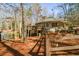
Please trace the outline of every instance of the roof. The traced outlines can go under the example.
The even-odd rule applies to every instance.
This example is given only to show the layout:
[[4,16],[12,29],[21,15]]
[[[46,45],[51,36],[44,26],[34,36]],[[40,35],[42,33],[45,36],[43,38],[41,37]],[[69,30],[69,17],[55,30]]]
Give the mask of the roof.
[[57,19],[49,18],[47,19],[36,22],[36,24],[43,23],[54,22],[60,22],[64,23],[68,21],[64,21],[64,19]]

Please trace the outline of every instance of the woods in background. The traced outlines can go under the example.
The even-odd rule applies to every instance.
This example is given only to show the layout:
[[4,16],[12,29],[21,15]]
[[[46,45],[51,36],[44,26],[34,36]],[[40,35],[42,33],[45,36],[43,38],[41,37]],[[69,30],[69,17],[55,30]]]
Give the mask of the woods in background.
[[[12,38],[15,39],[16,39],[16,37],[22,38],[22,42],[25,42],[25,38],[29,35],[27,35],[28,31],[27,30],[28,26],[32,26],[33,25],[37,22],[41,20],[44,20],[46,18],[51,18],[49,17],[53,18],[57,18],[59,19],[63,18],[63,19],[72,23],[72,25],[79,25],[79,4],[78,3],[74,4],[76,3],[62,3],[57,5],[59,6],[53,7],[52,6],[51,12],[52,10],[53,14],[48,15],[48,11],[49,12],[47,8],[42,8],[40,4],[30,4],[24,3],[26,4],[20,3],[21,4],[17,3],[19,4],[5,3],[3,4],[2,2],[0,5],[0,15],[1,13],[0,18],[1,18],[0,23],[1,21],[0,25],[0,29],[4,31],[5,30],[10,30],[11,32],[10,33]],[[61,11],[57,13],[57,16],[53,15],[55,14],[54,10],[61,10]]]

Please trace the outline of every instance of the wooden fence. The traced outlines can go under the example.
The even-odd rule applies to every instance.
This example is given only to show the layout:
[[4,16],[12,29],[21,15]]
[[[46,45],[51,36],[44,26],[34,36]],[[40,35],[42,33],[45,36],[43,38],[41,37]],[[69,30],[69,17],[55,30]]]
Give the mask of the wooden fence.
[[[46,56],[51,56],[52,52],[61,51],[66,51],[79,49],[79,45],[74,45],[68,46],[70,45],[66,46],[62,46],[56,47],[51,47],[51,42],[49,41],[51,40],[47,35],[46,38]],[[53,42],[57,43],[60,43],[58,42],[63,43],[60,41],[57,40],[57,42],[53,36],[52,38]],[[53,44],[55,43],[52,43],[52,45]],[[54,42],[54,40],[55,40],[55,41]],[[62,44],[62,45],[63,45],[64,44]]]

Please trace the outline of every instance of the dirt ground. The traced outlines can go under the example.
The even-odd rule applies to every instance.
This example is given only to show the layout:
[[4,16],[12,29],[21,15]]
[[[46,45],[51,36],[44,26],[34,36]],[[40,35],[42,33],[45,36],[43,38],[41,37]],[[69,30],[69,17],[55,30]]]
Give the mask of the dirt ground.
[[[45,44],[44,41],[45,41],[44,39],[41,39],[39,37],[28,37],[28,38],[26,38],[26,42],[25,43],[23,43],[16,40],[16,41],[4,41],[4,42],[0,42],[0,56],[45,56]],[[63,37],[62,39],[57,40],[57,42],[60,42],[61,43],[61,41],[63,46],[69,45],[72,46],[72,45],[79,45],[79,35],[74,35],[74,36],[70,34],[69,34]],[[76,49],[76,50],[70,50],[70,51],[54,51],[54,52],[52,52],[52,56],[54,56],[55,55],[56,56],[56,55],[79,55],[79,49]],[[60,44],[61,47],[61,44]],[[69,38],[71,38],[69,39]],[[71,39],[73,39],[71,40]],[[71,37],[72,37],[72,38]],[[40,40],[39,40],[40,39]]]
[[[0,42],[0,56],[27,56],[38,55],[44,55],[44,51],[43,53],[44,50],[43,47],[39,48],[40,46],[40,41],[38,40],[38,37],[29,37],[31,38],[27,38],[27,42],[26,43],[16,42],[7,41],[5,42]],[[36,41],[39,41],[38,43],[39,44],[35,44],[38,42]],[[35,46],[35,47],[34,48],[34,46]],[[40,53],[40,51],[41,51],[41,52]],[[39,51],[39,54],[38,53]]]

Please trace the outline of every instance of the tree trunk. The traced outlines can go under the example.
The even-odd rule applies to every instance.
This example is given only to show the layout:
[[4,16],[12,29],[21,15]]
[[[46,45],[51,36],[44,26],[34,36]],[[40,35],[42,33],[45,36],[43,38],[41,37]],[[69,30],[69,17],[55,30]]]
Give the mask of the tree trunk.
[[22,18],[22,42],[25,42],[25,31],[24,20],[24,16],[23,5],[24,4],[20,3],[21,10]]

